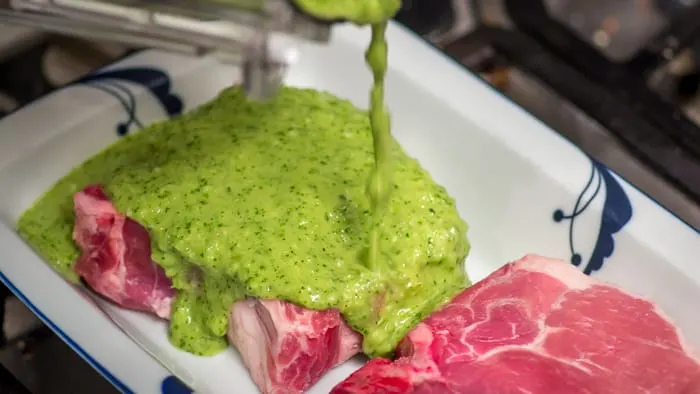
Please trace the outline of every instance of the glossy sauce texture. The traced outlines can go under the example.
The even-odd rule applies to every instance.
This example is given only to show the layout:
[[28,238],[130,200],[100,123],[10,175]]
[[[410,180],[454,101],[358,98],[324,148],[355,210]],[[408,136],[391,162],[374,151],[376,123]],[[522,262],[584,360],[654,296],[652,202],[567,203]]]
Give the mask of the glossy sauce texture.
[[87,183],[104,183],[117,208],[147,227],[153,240],[153,255],[179,290],[171,318],[170,339],[176,346],[196,354],[212,355],[226,347],[227,312],[233,302],[247,295],[287,300],[312,309],[338,308],[351,326],[364,335],[363,348],[368,355],[388,355],[411,327],[468,283],[461,263],[469,250],[465,224],[460,218],[451,199],[414,160],[408,157],[391,137],[389,113],[384,104],[384,79],[387,69],[386,21],[400,8],[399,0],[336,1],[296,0],[301,9],[321,19],[345,19],[360,24],[372,24],[372,39],[365,56],[373,75],[369,115],[328,94],[309,90],[286,88],[270,103],[249,103],[237,87],[225,91],[217,100],[179,119],[154,126],[109,148],[59,183],[20,220],[19,230],[58,269],[74,279],[71,267],[78,252],[67,237],[73,222],[69,196]]
[[380,265],[371,270],[365,263],[373,219],[365,185],[374,163],[372,134],[367,113],[325,92],[285,87],[276,99],[268,103],[250,103],[238,87],[227,89],[214,101],[177,119],[155,124],[112,145],[63,179],[20,219],[19,231],[56,269],[70,276],[77,251],[70,237],[73,221],[71,194],[90,183],[102,183],[118,209],[147,227],[154,241],[154,260],[161,264],[180,292],[172,316],[171,339],[175,345],[197,354],[214,354],[225,346],[226,313],[232,302],[246,295],[287,300],[312,309],[338,308],[351,326],[365,335],[364,350],[371,355],[386,355],[415,323],[467,284],[462,264],[470,246],[465,237],[466,226],[444,188],[436,184],[417,161],[407,156],[394,140],[390,140],[394,182],[383,220],[378,224]]

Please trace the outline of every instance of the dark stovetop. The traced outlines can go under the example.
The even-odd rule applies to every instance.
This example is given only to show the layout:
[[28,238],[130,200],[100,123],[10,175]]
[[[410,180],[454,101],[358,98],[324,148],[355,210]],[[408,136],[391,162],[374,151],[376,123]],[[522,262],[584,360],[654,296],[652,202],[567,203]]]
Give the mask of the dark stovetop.
[[[468,0],[471,12],[459,14],[457,5],[465,1],[414,2],[402,20],[413,23],[415,15],[431,15],[419,24],[420,31],[432,37],[436,45],[590,154],[610,167],[696,229],[700,229],[700,129],[698,125],[700,109],[700,2],[667,0],[637,2],[598,0],[583,2],[560,0]],[[470,30],[460,34],[449,34],[465,23],[459,19],[469,19]]]
[[506,0],[505,4],[520,33],[510,34],[500,29],[487,29],[479,34],[495,42],[502,52],[531,72],[608,129],[628,150],[695,202],[700,204],[700,127],[688,118],[679,101],[665,98],[648,85],[648,77],[684,47],[690,47],[700,41],[700,5],[689,7],[683,13],[674,15],[668,26],[661,30],[627,60],[615,62],[583,40],[566,25],[549,16],[542,2],[537,0]]

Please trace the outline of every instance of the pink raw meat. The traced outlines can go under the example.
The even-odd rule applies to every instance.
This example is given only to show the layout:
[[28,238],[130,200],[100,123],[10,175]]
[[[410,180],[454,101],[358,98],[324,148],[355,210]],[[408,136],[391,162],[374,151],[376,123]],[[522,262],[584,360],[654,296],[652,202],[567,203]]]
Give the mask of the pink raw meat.
[[[275,300],[261,301],[251,299],[234,303],[230,315],[229,338],[240,354],[255,382],[264,393],[290,394],[302,392],[321,378],[328,370],[345,361],[360,351],[361,337],[347,326],[337,310],[318,311],[305,309],[290,303]],[[73,237],[82,251],[74,269],[94,291],[124,307],[153,313],[164,319],[169,318],[172,304],[176,291],[160,266],[151,260],[150,236],[145,228],[133,220],[118,213],[100,185],[92,185],[75,194],[74,203],[76,218]]]
[[586,276],[566,262],[529,254],[520,260],[506,265],[458,296],[411,331],[398,347],[396,361],[374,359],[332,390],[332,394],[386,394],[417,393],[504,394],[700,394],[700,362],[683,341],[678,331],[653,303]]
[[76,218],[73,237],[82,252],[74,268],[93,290],[120,305],[132,309],[151,312],[162,318],[168,318],[175,293],[170,280],[165,274],[161,267],[151,260],[150,238],[145,228],[138,223],[125,216],[118,213],[100,186],[92,185],[73,195]]
[[229,341],[244,355],[243,361],[261,392],[265,394],[283,394],[302,393],[316,382],[330,369],[346,361],[360,351],[361,336],[347,326],[337,310],[313,311],[301,308],[296,305],[275,300],[251,299],[235,303],[230,314]]

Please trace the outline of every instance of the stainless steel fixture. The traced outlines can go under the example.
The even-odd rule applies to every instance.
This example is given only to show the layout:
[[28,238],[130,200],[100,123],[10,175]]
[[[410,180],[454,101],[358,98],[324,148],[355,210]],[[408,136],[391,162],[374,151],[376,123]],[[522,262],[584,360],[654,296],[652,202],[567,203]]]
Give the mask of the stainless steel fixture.
[[288,0],[166,0],[0,0],[0,24],[12,24],[91,39],[115,41],[137,47],[149,47],[197,55],[213,56],[223,62],[243,65],[243,81],[249,96],[258,99],[268,98],[278,90],[287,67],[295,60],[293,45],[273,50],[271,43],[277,33],[301,39],[325,42],[329,39],[330,24],[316,20],[302,13]]

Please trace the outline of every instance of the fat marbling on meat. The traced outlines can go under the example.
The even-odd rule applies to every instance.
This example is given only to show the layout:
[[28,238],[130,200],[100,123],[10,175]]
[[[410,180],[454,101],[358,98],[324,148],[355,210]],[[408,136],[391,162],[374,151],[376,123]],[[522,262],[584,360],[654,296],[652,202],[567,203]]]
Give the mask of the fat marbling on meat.
[[345,325],[339,311],[332,309],[321,311],[312,311],[293,304],[276,300],[249,299],[235,304],[230,314],[229,337],[230,341],[238,350],[246,355],[244,362],[252,377],[263,393],[270,394],[285,394],[302,392],[316,382],[329,370],[361,352],[361,336]]
[[135,221],[118,213],[100,186],[89,186],[74,195],[75,223],[73,237],[81,252],[74,269],[93,290],[114,302],[127,308],[153,313],[162,318],[169,318],[172,302],[176,292],[162,268],[151,259],[150,237],[145,228]]
[[[360,349],[361,337],[347,326],[337,310],[309,310],[284,301],[247,299],[234,303],[230,313],[229,338],[238,351],[252,378],[263,394],[300,394],[319,380],[327,371],[358,353]],[[148,312],[165,319],[169,318],[176,291],[160,266],[151,259],[150,237],[146,229],[134,220],[119,213],[99,185],[90,185],[74,195],[74,207],[76,218],[73,237],[82,251],[75,266],[76,271],[92,289],[104,297],[126,308]]]
[[449,303],[416,326],[399,345],[396,360],[374,359],[333,389],[332,394],[517,394],[700,394],[700,366],[697,356],[690,350],[677,329],[652,302],[587,276],[568,263],[535,255],[529,255],[503,267],[457,296]]

